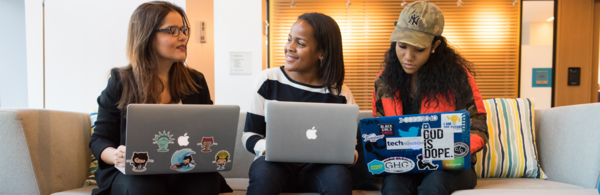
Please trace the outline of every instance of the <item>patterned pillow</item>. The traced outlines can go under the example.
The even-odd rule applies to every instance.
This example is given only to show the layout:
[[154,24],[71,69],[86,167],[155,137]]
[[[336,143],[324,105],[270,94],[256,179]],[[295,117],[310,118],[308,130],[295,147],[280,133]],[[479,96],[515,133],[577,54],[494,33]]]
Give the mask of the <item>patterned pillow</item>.
[[545,179],[547,178],[539,164],[537,150],[535,141],[534,120],[534,106],[533,99],[527,98],[506,99],[499,98],[485,100],[484,103],[487,113],[487,121],[489,133],[489,141],[486,146],[482,151],[477,153],[477,163],[474,167],[478,177],[483,178],[538,178]]
[[[98,162],[92,153],[91,158],[92,160],[90,165],[89,172],[90,175],[89,176],[84,183],[84,187],[87,186],[93,185],[97,185],[94,174],[95,172],[98,168]],[[91,134],[95,133],[94,132],[95,126],[95,122],[97,118],[97,111],[92,111],[90,112],[91,126]]]

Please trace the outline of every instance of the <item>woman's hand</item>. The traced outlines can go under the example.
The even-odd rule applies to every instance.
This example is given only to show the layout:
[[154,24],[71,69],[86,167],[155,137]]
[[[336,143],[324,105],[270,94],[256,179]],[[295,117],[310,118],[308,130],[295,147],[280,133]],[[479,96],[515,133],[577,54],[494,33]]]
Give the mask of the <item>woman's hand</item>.
[[[358,152],[359,151],[355,150],[354,155],[354,160],[352,164],[346,166],[349,167],[353,166],[357,162],[358,158],[359,154],[358,156]],[[356,145],[358,144],[357,140],[356,139],[355,145]]]
[[125,167],[125,154],[126,148],[124,145],[120,145],[114,152],[114,164],[118,167]]

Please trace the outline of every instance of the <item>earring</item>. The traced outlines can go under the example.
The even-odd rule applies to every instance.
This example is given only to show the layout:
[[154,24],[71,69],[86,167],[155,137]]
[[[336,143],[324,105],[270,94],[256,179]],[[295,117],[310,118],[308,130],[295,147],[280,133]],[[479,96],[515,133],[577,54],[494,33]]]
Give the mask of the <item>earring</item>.
[[433,49],[431,53],[435,53],[435,49],[434,51]]

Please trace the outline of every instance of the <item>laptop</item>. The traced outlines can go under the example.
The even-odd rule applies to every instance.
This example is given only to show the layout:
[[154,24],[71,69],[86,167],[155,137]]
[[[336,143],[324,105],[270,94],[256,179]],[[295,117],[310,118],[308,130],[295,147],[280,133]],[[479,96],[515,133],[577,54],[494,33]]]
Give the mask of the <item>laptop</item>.
[[419,173],[440,170],[469,170],[471,166],[470,141],[470,117],[467,111],[449,112],[396,116],[373,118],[363,118],[359,122],[365,157],[369,172],[373,175],[403,173]]
[[206,105],[146,104],[130,104],[127,109],[125,168],[117,167],[123,174],[132,175],[167,174],[206,172],[229,171],[232,167],[238,122],[240,107],[233,105]]
[[266,123],[266,161],[279,162],[314,163],[337,164],[349,164],[353,163],[356,140],[357,122],[359,107],[356,105],[325,103],[314,103],[269,101],[266,105],[266,111],[265,115]]

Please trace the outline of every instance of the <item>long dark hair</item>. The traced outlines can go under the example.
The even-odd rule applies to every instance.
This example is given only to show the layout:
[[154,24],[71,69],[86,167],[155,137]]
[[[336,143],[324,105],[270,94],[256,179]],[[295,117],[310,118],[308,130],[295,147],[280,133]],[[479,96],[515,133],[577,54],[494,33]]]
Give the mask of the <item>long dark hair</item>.
[[331,94],[337,95],[339,96],[341,92],[345,73],[343,56],[341,31],[335,20],[329,16],[319,13],[305,13],[298,17],[298,20],[305,20],[313,29],[313,36],[317,43],[317,49],[323,54],[323,59],[319,65],[317,76],[323,81],[323,86],[327,87]]
[[[463,58],[458,52],[448,45],[446,38],[442,36],[435,36],[432,45],[439,40],[441,41],[440,45],[436,48],[435,53],[432,53],[427,61],[418,71],[418,75],[415,82],[417,90],[414,95],[414,100],[420,100],[425,97],[427,107],[437,107],[440,102],[438,94],[448,103],[453,103],[457,109],[463,108],[470,101],[471,91],[470,85],[468,79],[468,73],[475,74],[472,70],[472,63]],[[406,73],[403,69],[396,53],[396,42],[392,42],[389,49],[385,54],[385,59],[382,65],[386,68],[381,75],[384,82],[390,87],[392,95],[396,98],[402,100],[408,100],[411,93],[411,75]],[[396,96],[399,91],[400,97]]]
[[[161,93],[164,88],[164,84],[158,77],[158,54],[154,47],[154,38],[156,35],[156,30],[162,25],[165,18],[169,12],[176,11],[181,15],[185,26],[189,26],[188,20],[182,8],[168,2],[160,1],[155,1],[142,4],[135,10],[130,19],[128,32],[127,47],[127,57],[130,64],[119,69],[123,83],[123,92],[117,106],[121,110],[131,103],[158,103]],[[201,86],[194,81],[183,61],[174,63],[169,71],[169,86],[171,98],[171,103],[179,102],[184,96],[198,91]],[[163,85],[162,89],[155,86]]]

